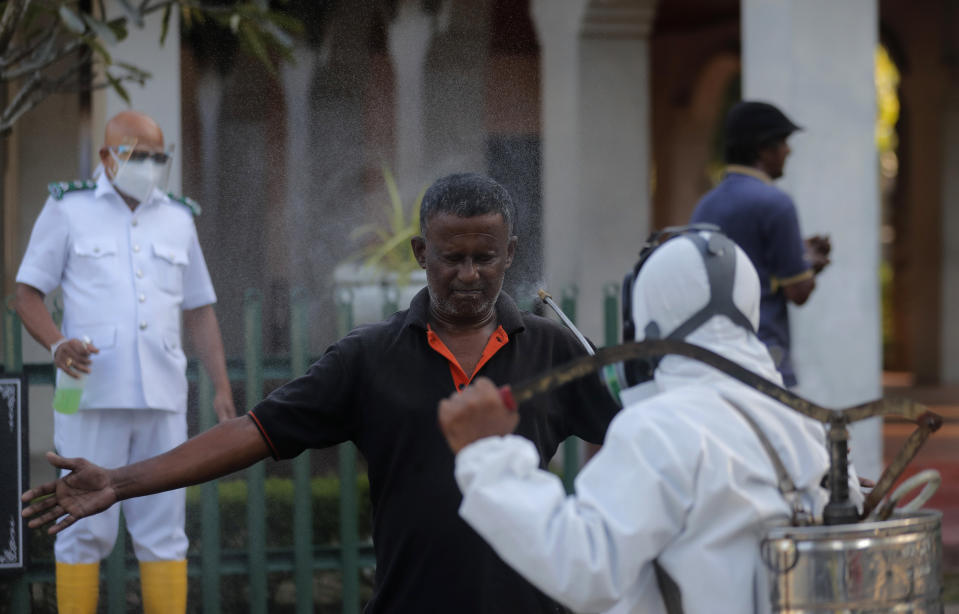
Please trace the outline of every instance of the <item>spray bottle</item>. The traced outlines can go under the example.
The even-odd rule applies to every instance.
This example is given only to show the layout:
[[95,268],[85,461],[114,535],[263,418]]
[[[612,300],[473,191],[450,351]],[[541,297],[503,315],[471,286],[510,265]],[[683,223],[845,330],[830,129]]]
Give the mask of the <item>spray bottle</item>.
[[[53,401],[53,408],[57,411],[64,414],[73,414],[77,412],[82,398],[85,382],[86,374],[79,371],[76,379],[61,369],[57,369],[56,376],[55,394]],[[85,347],[92,342],[88,337],[84,336],[82,340]]]

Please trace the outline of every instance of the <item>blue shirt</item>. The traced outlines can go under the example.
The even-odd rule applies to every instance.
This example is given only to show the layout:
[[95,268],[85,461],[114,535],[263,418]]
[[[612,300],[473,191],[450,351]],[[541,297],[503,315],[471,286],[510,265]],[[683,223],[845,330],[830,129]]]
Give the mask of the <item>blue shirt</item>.
[[798,217],[793,201],[786,193],[774,186],[764,173],[750,167],[730,166],[720,184],[701,198],[694,211],[691,222],[716,224],[747,253],[757,271],[761,285],[760,323],[758,336],[768,347],[786,386],[795,386],[796,379],[789,353],[790,339],[786,298],[782,291],[783,286],[812,276],[812,271],[805,257],[805,245],[799,229]]

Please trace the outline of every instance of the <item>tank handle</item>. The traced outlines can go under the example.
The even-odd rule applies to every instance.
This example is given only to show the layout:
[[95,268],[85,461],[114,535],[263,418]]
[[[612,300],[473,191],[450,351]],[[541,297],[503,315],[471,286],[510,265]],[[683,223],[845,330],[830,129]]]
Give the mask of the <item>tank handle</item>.
[[903,513],[910,513],[918,510],[929,501],[941,484],[941,476],[938,470],[932,469],[926,469],[908,478],[889,496],[888,500],[871,514],[867,520],[878,520],[882,521],[888,519],[895,510],[896,504],[906,495],[918,487],[923,486],[919,494],[905,505],[897,510]]

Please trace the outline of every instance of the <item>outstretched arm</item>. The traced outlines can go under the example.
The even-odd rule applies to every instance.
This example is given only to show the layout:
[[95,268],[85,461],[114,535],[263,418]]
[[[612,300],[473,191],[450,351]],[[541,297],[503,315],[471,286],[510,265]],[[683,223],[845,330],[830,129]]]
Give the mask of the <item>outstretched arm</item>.
[[29,490],[22,495],[22,502],[29,504],[21,514],[30,519],[28,527],[35,528],[52,523],[62,516],[61,520],[47,530],[52,535],[70,526],[79,519],[105,510],[117,501],[174,489],[208,481],[244,468],[268,456],[269,450],[256,425],[246,415],[222,423],[165,453],[140,462],[114,469],[105,469],[80,458],[67,459],[48,452],[47,459],[56,467],[71,471],[65,477]]

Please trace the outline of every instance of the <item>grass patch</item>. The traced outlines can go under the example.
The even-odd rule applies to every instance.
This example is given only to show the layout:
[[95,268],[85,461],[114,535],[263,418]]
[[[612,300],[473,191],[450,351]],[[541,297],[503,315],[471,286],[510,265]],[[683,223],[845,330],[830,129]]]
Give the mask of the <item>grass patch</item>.
[[944,573],[943,582],[943,603],[950,604],[959,604],[959,570],[954,571],[949,571]]

